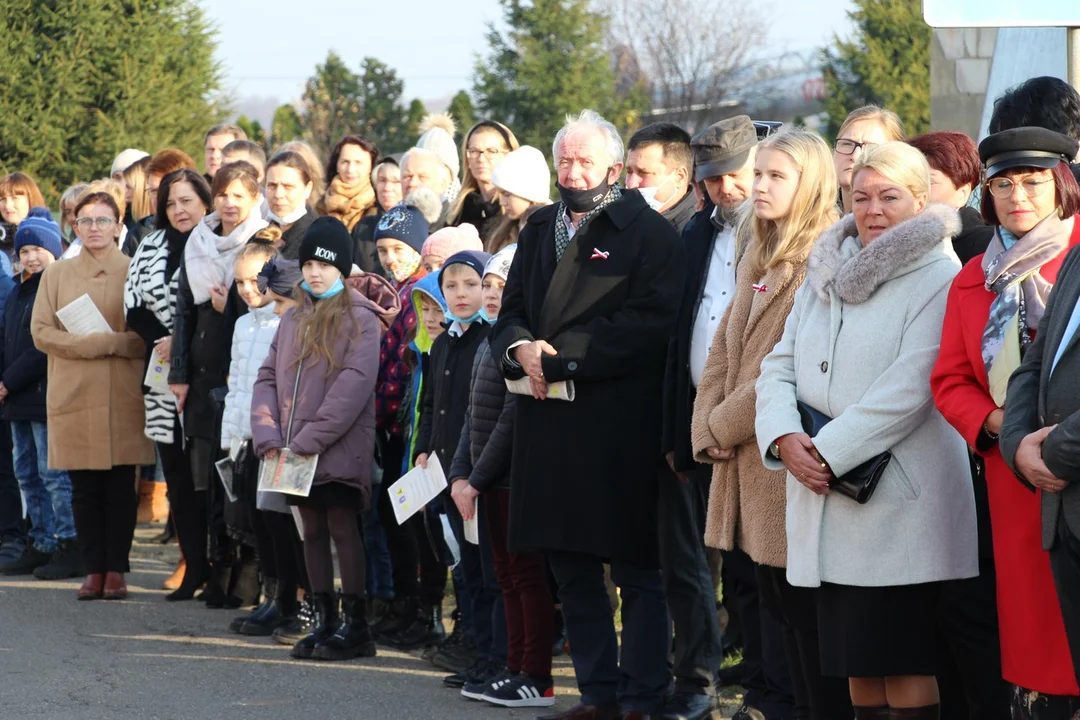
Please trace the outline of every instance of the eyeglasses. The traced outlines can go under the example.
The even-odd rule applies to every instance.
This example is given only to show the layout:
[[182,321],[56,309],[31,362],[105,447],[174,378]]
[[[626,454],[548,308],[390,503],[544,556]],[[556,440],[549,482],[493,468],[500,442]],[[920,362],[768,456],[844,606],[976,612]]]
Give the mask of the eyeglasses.
[[487,159],[492,160],[497,157],[502,155],[507,154],[507,150],[499,148],[488,148],[483,150],[477,149],[468,149],[466,152],[467,157],[474,160],[479,159],[481,155],[485,156]]
[[841,139],[836,142],[835,151],[843,155],[853,155],[858,149],[870,149],[879,143],[865,142],[860,142],[848,139]]
[[[1028,198],[1034,198],[1040,196],[1053,185],[1053,180],[1045,178],[1041,179],[1033,177],[1029,177],[1022,180],[1020,184]],[[994,178],[986,183],[993,197],[1000,199],[1010,198],[1013,194],[1016,183],[1007,178]]]
[[74,223],[79,230],[88,231],[91,227],[95,227],[100,230],[107,230],[117,222],[112,217],[104,217],[91,218],[85,217],[76,219]]

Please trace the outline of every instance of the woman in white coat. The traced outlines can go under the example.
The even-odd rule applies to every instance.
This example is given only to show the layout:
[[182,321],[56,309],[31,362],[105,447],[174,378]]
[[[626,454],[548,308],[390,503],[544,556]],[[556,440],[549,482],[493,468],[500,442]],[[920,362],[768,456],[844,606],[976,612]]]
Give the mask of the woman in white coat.
[[[928,379],[937,356],[948,289],[960,266],[948,240],[961,229],[957,211],[940,205],[927,206],[930,168],[921,153],[904,143],[888,142],[866,151],[854,169],[853,212],[823,234],[811,255],[806,282],[797,295],[781,341],[763,363],[757,387],[757,436],[766,467],[787,469],[788,580],[795,586],[820,587],[818,614],[823,675],[847,677],[857,718],[939,718],[934,608],[941,581],[978,575],[975,508],[964,441],[935,409]],[[887,450],[893,456],[871,498],[863,505],[830,489],[830,482]],[[803,431],[797,401],[833,418],[813,439]]]

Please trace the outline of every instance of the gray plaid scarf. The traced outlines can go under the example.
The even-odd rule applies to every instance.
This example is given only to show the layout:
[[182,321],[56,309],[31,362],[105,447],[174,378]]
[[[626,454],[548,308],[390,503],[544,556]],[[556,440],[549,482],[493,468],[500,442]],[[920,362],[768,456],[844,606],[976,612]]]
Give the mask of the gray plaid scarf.
[[[555,233],[555,245],[557,262],[561,260],[564,253],[571,243],[571,238],[565,220],[567,212],[565,204],[560,202],[557,211],[557,219]],[[597,207],[584,216],[578,226],[576,234],[582,233],[585,229],[587,224],[605,208],[621,198],[621,191],[618,185],[613,185],[606,196]]]

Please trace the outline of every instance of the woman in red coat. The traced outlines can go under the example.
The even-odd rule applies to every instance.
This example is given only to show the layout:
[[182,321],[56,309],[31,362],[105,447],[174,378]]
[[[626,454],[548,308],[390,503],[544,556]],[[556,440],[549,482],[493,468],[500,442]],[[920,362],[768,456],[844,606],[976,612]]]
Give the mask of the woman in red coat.
[[[997,577],[997,592],[1003,676],[1014,687],[1013,718],[1070,718],[1080,705],[1074,696],[1079,695],[1047,553],[1041,548],[1040,499],[1033,488],[1021,482],[1007,469],[997,445],[1008,379],[1033,335],[1058,271],[1070,249],[1080,243],[1080,224],[1073,216],[1080,211],[1080,191],[1059,148],[1069,139],[1041,128],[1022,128],[991,135],[979,147],[987,178],[982,197],[982,214],[996,232],[985,253],[967,264],[953,282],[949,296],[939,357],[931,378],[936,406],[984,461]],[[1076,141],[1071,141],[1072,155],[1076,153]]]

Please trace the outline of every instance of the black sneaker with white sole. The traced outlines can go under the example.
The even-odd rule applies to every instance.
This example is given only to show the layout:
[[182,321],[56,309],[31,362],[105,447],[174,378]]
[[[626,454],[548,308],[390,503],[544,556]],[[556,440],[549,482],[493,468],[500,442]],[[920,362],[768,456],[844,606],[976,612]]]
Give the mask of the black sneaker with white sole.
[[461,688],[461,695],[469,699],[476,700],[485,700],[484,696],[487,691],[499,688],[503,685],[516,679],[518,674],[505,669],[493,676],[477,682],[468,682]]
[[549,707],[555,704],[554,688],[551,680],[540,681],[525,674],[522,674],[497,688],[491,688],[482,695],[482,699],[493,704],[505,707]]

